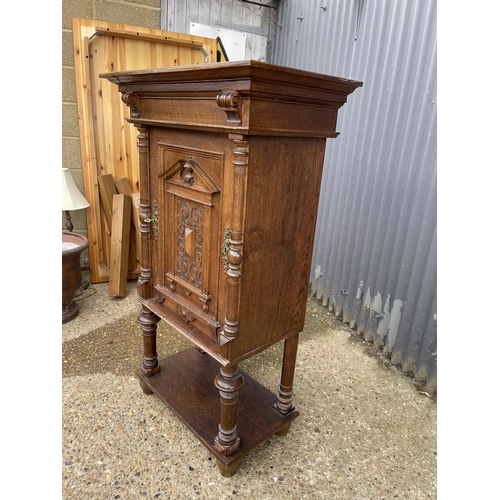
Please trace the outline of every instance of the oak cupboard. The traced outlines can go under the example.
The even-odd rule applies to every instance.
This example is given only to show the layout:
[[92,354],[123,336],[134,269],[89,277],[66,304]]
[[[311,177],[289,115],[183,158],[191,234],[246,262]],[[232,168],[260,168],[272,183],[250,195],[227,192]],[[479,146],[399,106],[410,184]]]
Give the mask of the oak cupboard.
[[[138,374],[143,392],[156,394],[191,430],[214,455],[223,476],[233,475],[242,457],[273,434],[285,435],[298,413],[293,404],[292,394],[298,339],[304,325],[312,251],[326,137],[336,137],[337,112],[360,82],[254,61],[241,61],[110,73],[100,75],[117,85],[124,101],[130,109],[129,121],[137,127],[140,168],[140,192],[142,261],[137,296],[142,306],[139,321],[143,330],[144,356]],[[282,373],[277,396],[239,369],[238,363],[280,341],[284,341]],[[166,321],[190,340],[194,347],[160,360],[156,345],[156,331],[159,320]]]

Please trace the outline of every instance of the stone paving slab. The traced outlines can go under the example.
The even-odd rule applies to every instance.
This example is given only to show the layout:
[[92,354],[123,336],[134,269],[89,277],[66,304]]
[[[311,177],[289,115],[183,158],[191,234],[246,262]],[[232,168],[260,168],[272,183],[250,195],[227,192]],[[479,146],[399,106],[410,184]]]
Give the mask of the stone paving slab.
[[[157,397],[143,394],[134,372],[141,362],[142,338],[137,319],[139,305],[135,298],[136,281],[130,281],[126,298],[118,299],[108,297],[108,284],[92,284],[78,298],[80,316],[62,327],[62,490],[64,499],[209,499],[232,498],[259,499],[437,499],[437,402],[418,388],[407,378],[371,352],[357,335],[311,299],[308,304],[306,326],[300,337],[294,388],[294,403],[300,414],[285,437],[272,437],[243,458],[235,476],[222,478],[211,454]],[[278,390],[281,368],[282,344],[278,344],[240,364],[243,370],[274,392]],[[159,356],[164,357],[191,346],[184,337],[160,322],[158,337]]]

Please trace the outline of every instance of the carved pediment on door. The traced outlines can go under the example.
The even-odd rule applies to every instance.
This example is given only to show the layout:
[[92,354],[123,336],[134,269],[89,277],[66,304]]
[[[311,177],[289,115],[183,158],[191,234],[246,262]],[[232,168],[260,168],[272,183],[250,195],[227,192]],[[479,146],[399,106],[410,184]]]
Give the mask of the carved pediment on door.
[[220,191],[218,187],[203,169],[198,162],[193,159],[188,157],[189,158],[180,158],[165,174],[164,178],[170,184],[186,187],[206,194],[213,194]]
[[173,145],[159,144],[160,148],[159,155],[159,161],[161,174],[160,178],[166,185],[166,191],[176,195],[190,198],[211,205],[214,195],[222,190],[214,178],[219,178],[223,160],[223,154],[219,153],[194,149],[179,148]]

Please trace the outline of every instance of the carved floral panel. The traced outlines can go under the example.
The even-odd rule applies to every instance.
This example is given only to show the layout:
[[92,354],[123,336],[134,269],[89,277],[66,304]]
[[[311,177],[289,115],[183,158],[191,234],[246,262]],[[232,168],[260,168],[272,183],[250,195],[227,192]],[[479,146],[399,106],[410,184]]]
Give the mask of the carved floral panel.
[[194,201],[181,198],[177,198],[177,266],[176,274],[201,290],[202,289],[203,267],[203,248],[204,226],[204,212],[202,206],[198,203]]

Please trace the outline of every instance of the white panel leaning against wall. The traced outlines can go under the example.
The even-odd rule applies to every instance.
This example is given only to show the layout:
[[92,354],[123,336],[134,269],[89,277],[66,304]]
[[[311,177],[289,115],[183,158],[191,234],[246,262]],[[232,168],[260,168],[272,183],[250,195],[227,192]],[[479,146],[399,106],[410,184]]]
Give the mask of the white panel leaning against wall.
[[223,43],[232,44],[232,37],[227,37],[228,32],[232,31],[236,34],[244,34],[245,44],[244,59],[251,59],[272,62],[278,1],[274,0],[161,0],[161,29],[174,32],[192,34],[193,29],[199,30],[200,26],[193,27],[193,23],[214,30],[215,38],[219,35]]

